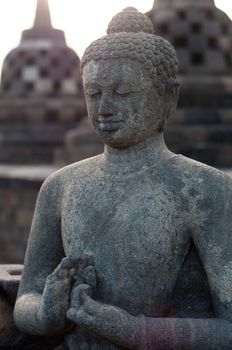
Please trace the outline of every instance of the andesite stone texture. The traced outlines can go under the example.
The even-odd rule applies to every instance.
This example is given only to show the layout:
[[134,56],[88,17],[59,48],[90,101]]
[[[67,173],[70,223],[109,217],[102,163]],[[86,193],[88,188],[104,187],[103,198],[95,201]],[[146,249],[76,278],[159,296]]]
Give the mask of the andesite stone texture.
[[[82,65],[82,74],[89,116],[92,126],[105,144],[104,154],[68,166],[51,175],[42,186],[37,202],[26,255],[24,269],[14,312],[16,324],[22,331],[37,335],[65,334],[64,346],[68,349],[93,350],[139,349],[176,350],[224,350],[232,348],[232,266],[231,237],[232,179],[221,171],[169,151],[164,142],[163,133],[167,120],[175,111],[178,95],[178,83],[176,79],[177,63],[175,51],[169,43],[152,33],[146,19],[141,23],[142,15],[132,8],[126,8],[108,28],[108,35],[91,44],[84,54]],[[156,56],[154,61],[148,62],[153,58],[152,45],[156,45]],[[145,53],[143,57],[138,54],[138,48]],[[145,31],[140,33],[137,24]]]

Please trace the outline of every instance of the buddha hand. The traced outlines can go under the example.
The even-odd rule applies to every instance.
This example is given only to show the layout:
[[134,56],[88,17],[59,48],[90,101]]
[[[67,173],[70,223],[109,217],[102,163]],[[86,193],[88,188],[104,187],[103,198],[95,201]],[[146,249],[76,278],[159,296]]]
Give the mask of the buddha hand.
[[90,285],[86,284],[81,284],[73,288],[72,293],[72,297],[75,301],[75,303],[71,303],[71,307],[67,313],[67,317],[81,327],[94,334],[102,337],[108,340],[112,343],[129,349],[136,349],[140,348],[141,333],[143,328],[143,323],[141,318],[130,315],[125,311],[117,307],[99,302],[92,299],[92,289]]
[[41,306],[39,316],[48,326],[51,324],[56,324],[59,328],[66,326],[71,323],[67,320],[66,313],[70,306],[70,297],[71,289],[73,282],[73,276],[76,272],[78,264],[78,259],[75,260],[69,257],[65,257],[54,271],[54,272],[47,277],[45,286],[42,298]]

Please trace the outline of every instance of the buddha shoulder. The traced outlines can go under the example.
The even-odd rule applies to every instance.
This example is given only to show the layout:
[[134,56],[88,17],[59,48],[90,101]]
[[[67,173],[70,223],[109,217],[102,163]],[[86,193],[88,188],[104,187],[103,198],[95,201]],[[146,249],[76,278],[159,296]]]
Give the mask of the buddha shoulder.
[[49,176],[44,182],[41,188],[41,192],[47,192],[47,195],[52,195],[52,193],[56,193],[57,197],[61,193],[66,189],[67,190],[70,186],[79,184],[90,180],[95,178],[99,171],[99,164],[101,159],[101,155],[99,155],[94,157],[90,158],[71,164],[60,169]]
[[215,168],[191,159],[179,155],[175,158],[174,165],[176,170],[181,176],[182,180],[185,184],[185,191],[189,198],[196,196],[200,199],[208,198],[212,200],[211,201],[216,203],[216,199],[229,197],[230,195],[232,201],[232,177],[225,172]]

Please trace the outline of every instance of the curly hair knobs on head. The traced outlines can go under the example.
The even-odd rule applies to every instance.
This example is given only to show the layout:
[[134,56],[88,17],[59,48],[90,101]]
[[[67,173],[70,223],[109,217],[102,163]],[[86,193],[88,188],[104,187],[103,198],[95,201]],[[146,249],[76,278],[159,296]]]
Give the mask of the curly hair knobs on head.
[[82,58],[81,65],[81,71],[88,62],[92,60],[96,61],[113,59],[126,58],[133,60],[139,61],[149,73],[160,94],[163,95],[165,91],[166,84],[171,80],[175,80],[178,68],[178,63],[176,53],[174,49],[170,43],[162,38],[154,34],[154,29],[152,23],[148,17],[132,7],[128,7],[120,13],[114,16],[109,24],[107,32],[109,34],[93,42],[86,50]]

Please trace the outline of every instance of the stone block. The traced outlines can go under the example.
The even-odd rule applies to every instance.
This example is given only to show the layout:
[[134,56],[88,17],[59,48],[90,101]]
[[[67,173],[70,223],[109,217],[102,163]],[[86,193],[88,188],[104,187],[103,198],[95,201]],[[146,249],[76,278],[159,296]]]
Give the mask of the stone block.
[[26,335],[17,328],[14,322],[13,315],[13,311],[22,271],[24,265],[0,265],[0,348],[3,350],[53,350],[63,342],[62,336],[58,335],[54,337],[42,337]]

